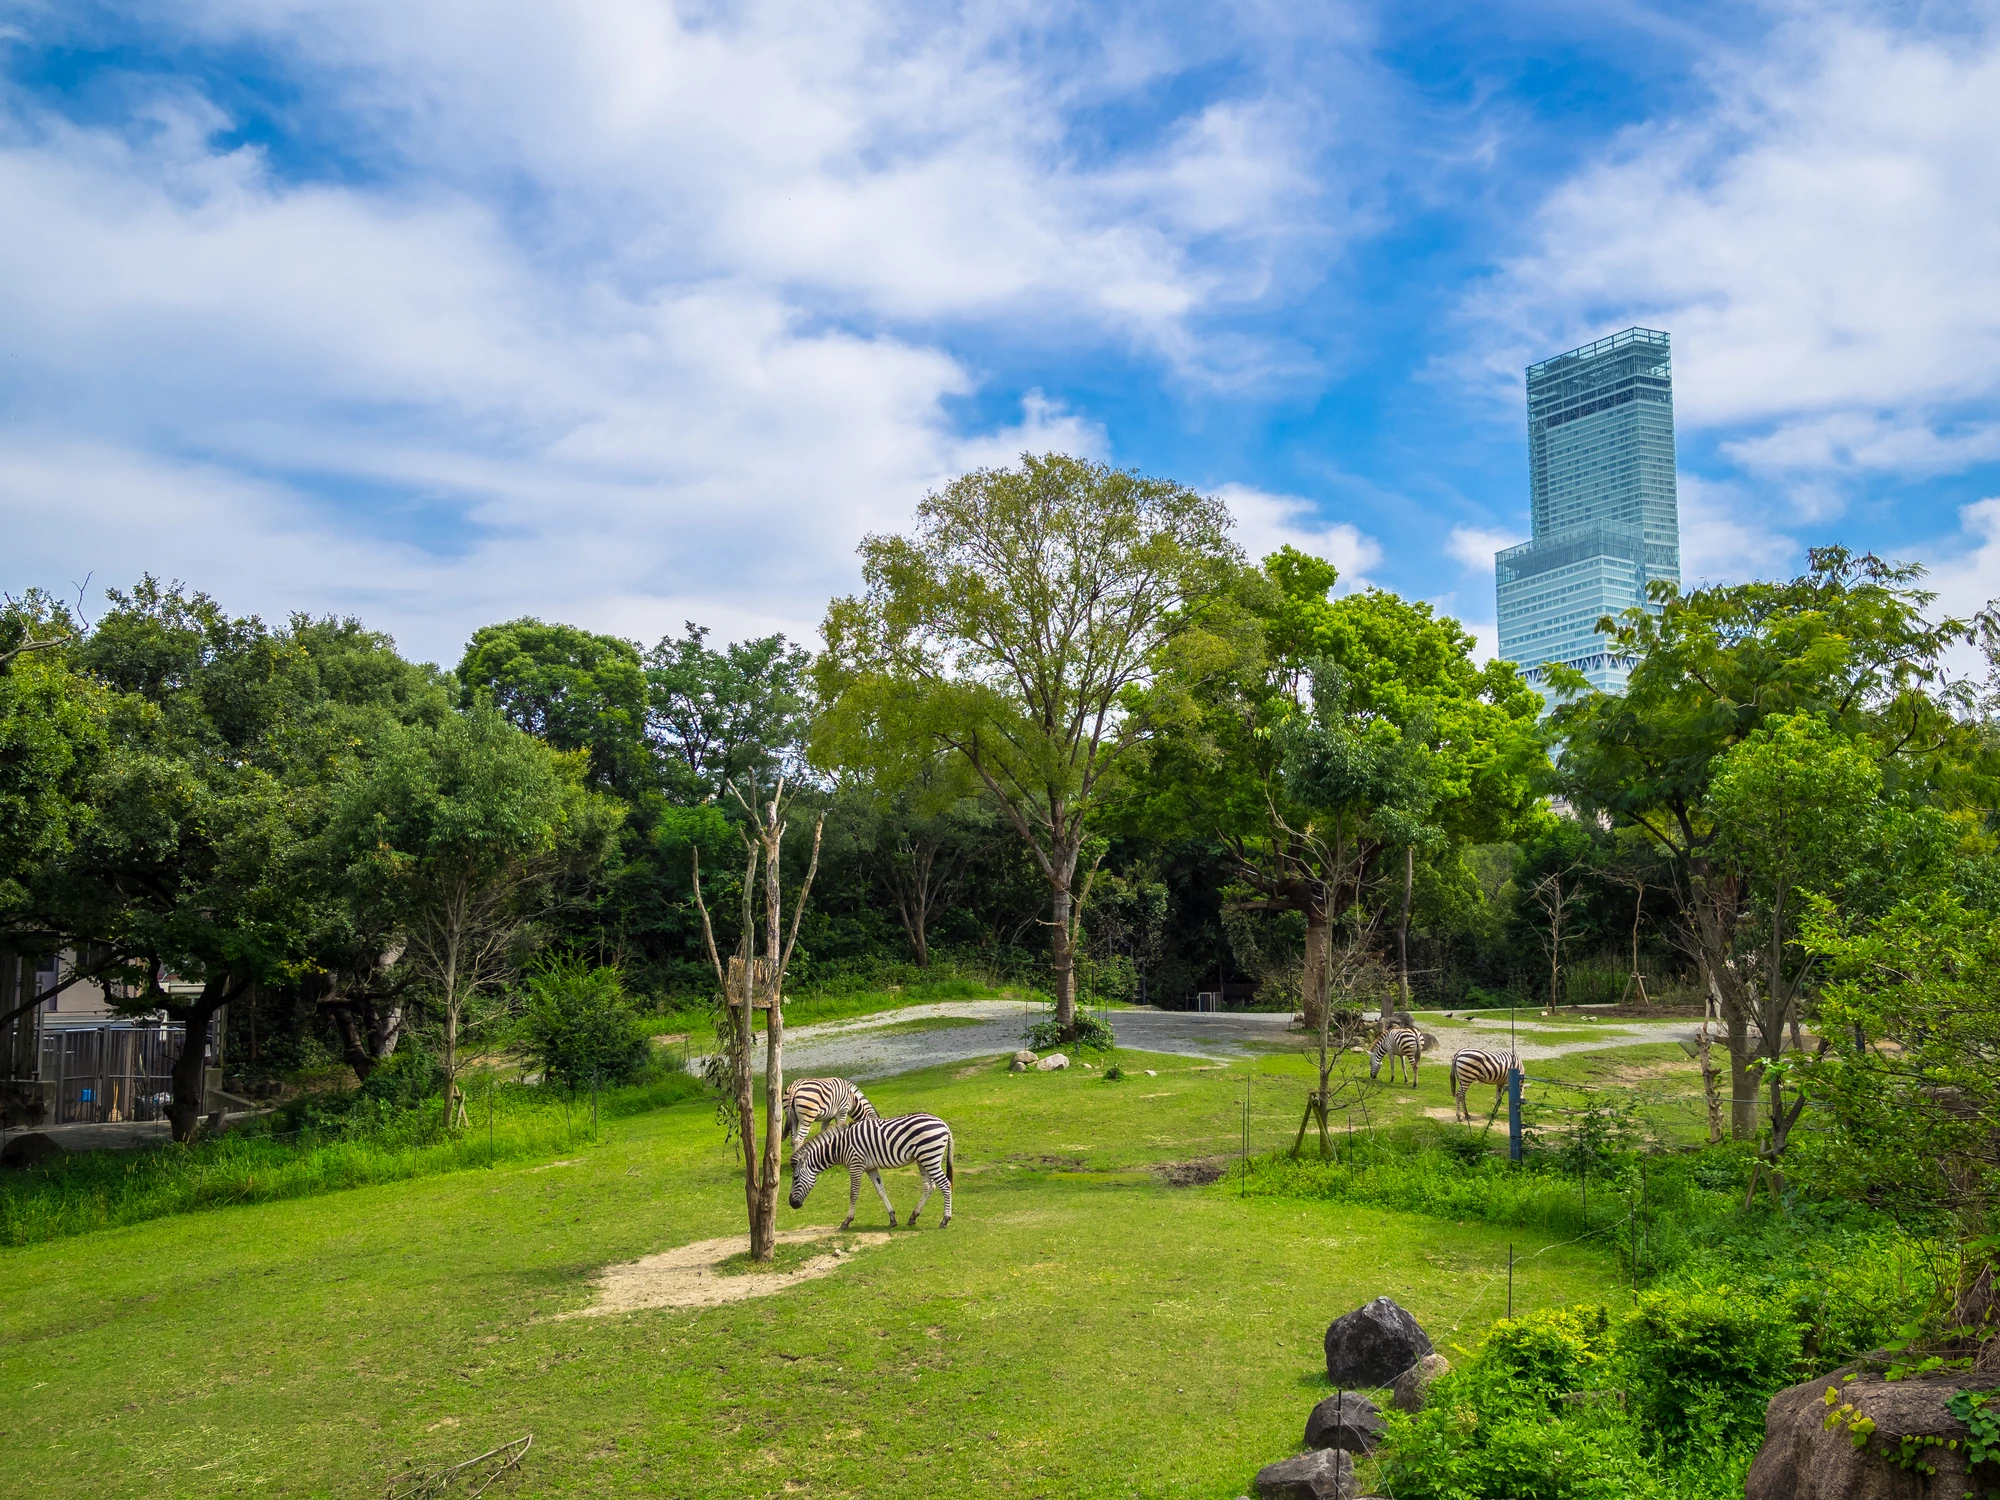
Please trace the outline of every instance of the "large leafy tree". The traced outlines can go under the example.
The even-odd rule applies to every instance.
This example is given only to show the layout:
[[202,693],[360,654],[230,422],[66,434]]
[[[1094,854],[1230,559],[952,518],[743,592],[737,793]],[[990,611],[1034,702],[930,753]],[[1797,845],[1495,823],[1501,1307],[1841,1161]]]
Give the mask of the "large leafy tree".
[[[1613,650],[1631,661],[1629,680],[1621,693],[1591,692],[1579,675],[1551,667],[1550,683],[1567,696],[1549,717],[1562,746],[1560,770],[1565,795],[1578,807],[1641,830],[1670,860],[1679,878],[1683,931],[1729,1031],[1733,1132],[1741,1139],[1754,1133],[1754,999],[1742,952],[1753,914],[1746,870],[1718,844],[1726,833],[1708,799],[1721,759],[1775,716],[1809,713],[1843,736],[1866,736],[1878,747],[1886,784],[1974,800],[1992,793],[1973,730],[1956,715],[1944,680],[1946,652],[1970,636],[1969,621],[1930,617],[1934,596],[1920,587],[1921,569],[1830,546],[1811,551],[1807,573],[1791,580],[1716,587],[1685,594],[1656,583],[1654,605],[1601,623]],[[1781,1046],[1776,1037],[1762,1037],[1765,1051]]]
[[623,814],[615,800],[590,791],[584,753],[556,751],[515,727],[489,704],[477,703],[470,709],[402,732],[369,761],[350,766],[336,794],[326,843],[370,929],[394,933],[403,966],[440,1012],[447,1121],[455,1119],[461,1035],[470,1008],[514,973],[536,945],[538,924],[564,894],[566,883],[587,875],[602,861]]
[[1262,587],[1243,591],[1261,631],[1261,652],[1198,691],[1200,713],[1156,750],[1139,792],[1155,832],[1182,827],[1217,838],[1229,853],[1239,907],[1299,914],[1305,922],[1303,993],[1309,1024],[1316,1027],[1328,993],[1334,927],[1387,880],[1391,902],[1403,892],[1406,852],[1443,857],[1453,846],[1504,838],[1536,802],[1549,767],[1536,720],[1539,700],[1508,664],[1474,665],[1472,639],[1453,621],[1382,590],[1331,598],[1337,575],[1332,565],[1287,547],[1264,561]]
[[664,783],[674,800],[686,803],[722,798],[725,788],[746,775],[765,785],[796,769],[810,723],[810,653],[778,634],[715,648],[707,645],[708,629],[689,622],[682,638],[665,637],[646,656],[647,725],[661,756]]
[[[170,1116],[177,1139],[192,1135],[204,1104],[203,1051],[210,1023],[222,1008],[262,987],[290,986],[319,971],[329,934],[338,931],[337,897],[309,854],[331,776],[367,737],[368,713],[355,717],[349,697],[366,698],[388,680],[413,688],[408,669],[332,665],[363,633],[347,624],[298,620],[275,632],[254,617],[232,617],[208,596],[147,578],[129,592],[110,594],[112,608],[74,648],[74,660],[105,689],[108,746],[89,783],[91,821],[42,882],[46,915],[68,944],[91,954],[124,1006],[138,1012],[163,1011],[186,1027],[183,1048],[173,1065]],[[373,637],[374,654],[394,653]]]
[[630,642],[563,624],[523,618],[476,631],[458,668],[464,709],[484,695],[515,725],[559,750],[586,752],[592,784],[633,797],[653,784],[651,753],[647,743],[648,683],[638,648]]
[[1050,950],[1058,1025],[1074,1029],[1077,926],[1090,872],[1078,869],[1091,818],[1128,753],[1186,708],[1184,684],[1220,667],[1240,646],[1226,632],[1228,592],[1241,567],[1223,504],[1179,484],[1056,454],[1025,455],[1017,468],[978,470],[923,498],[911,535],[870,537],[861,545],[866,592],[833,602],[826,617],[819,686],[831,713],[903,725],[963,760],[1031,854],[1048,888]]

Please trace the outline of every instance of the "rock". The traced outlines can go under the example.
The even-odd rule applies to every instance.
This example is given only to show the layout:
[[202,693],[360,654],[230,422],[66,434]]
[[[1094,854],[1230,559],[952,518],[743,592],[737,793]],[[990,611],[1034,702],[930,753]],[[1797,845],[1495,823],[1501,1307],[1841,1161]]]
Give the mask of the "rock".
[[1039,1060],[1035,1065],[1037,1071],[1047,1072],[1067,1069],[1070,1065],[1069,1060],[1064,1054],[1054,1053]]
[[1422,1411],[1426,1403],[1428,1387],[1438,1377],[1449,1372],[1451,1366],[1444,1356],[1434,1353],[1423,1356],[1412,1368],[1405,1371],[1392,1382],[1392,1404],[1396,1409],[1412,1414]]
[[[1944,1444],[1967,1437],[1966,1428],[1948,1413],[1945,1404],[1964,1384],[1963,1377],[1914,1378],[1891,1384],[1871,1374],[1844,1381],[1845,1370],[1779,1391],[1767,1405],[1765,1441],[1746,1479],[1746,1500],[1955,1500],[1972,1489],[1960,1451]],[[1902,1469],[1887,1460],[1905,1437],[1942,1439],[1920,1450],[1934,1473]],[[1863,1448],[1854,1447],[1849,1422],[1863,1416],[1876,1424]],[[1828,1430],[1827,1420],[1851,1402],[1851,1409]],[[1830,1407],[1825,1398],[1829,1388],[1838,1394]]]
[[63,1149],[48,1135],[37,1131],[15,1137],[6,1143],[4,1149],[0,1149],[0,1167],[29,1169],[63,1153]]
[[1148,1069],[1143,1070],[1145,1076],[1152,1077],[1158,1076],[1156,1070]]
[[1321,1401],[1313,1408],[1307,1420],[1304,1441],[1309,1449],[1336,1449],[1364,1456],[1374,1451],[1386,1427],[1376,1404],[1356,1393],[1344,1390]]
[[1032,1050],[1021,1049],[1014,1054],[1010,1064],[1010,1072],[1020,1072],[1025,1071],[1035,1066],[1037,1062],[1037,1056]]
[[1322,1449],[1266,1466],[1256,1475],[1255,1488],[1260,1500],[1351,1500],[1355,1493],[1352,1457],[1345,1451]]
[[1434,1350],[1431,1340],[1409,1313],[1385,1295],[1331,1323],[1323,1340],[1328,1379],[1339,1389],[1365,1389],[1387,1386]]
[[1021,1073],[1029,1070],[1029,1065],[1024,1063],[1017,1058],[1009,1062],[1009,1069],[1010,1073]]

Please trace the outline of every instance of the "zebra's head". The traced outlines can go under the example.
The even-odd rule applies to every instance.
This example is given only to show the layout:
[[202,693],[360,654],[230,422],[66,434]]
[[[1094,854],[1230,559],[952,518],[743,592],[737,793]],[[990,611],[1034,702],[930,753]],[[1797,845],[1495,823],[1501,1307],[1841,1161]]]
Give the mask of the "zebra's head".
[[808,1141],[795,1152],[791,1164],[793,1181],[789,1196],[789,1205],[794,1210],[802,1208],[820,1172],[831,1155],[830,1143],[839,1132],[827,1131]]
[[1370,1073],[1371,1079],[1379,1079],[1379,1075],[1386,1053],[1386,1047],[1379,1043],[1370,1052]]

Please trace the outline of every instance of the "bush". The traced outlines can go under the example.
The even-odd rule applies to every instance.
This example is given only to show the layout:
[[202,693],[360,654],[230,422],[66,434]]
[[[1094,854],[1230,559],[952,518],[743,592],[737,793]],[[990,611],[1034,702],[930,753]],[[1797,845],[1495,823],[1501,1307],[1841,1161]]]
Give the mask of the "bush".
[[1053,1015],[1030,1026],[1023,1034],[1023,1040],[1030,1049],[1040,1052],[1065,1045],[1079,1052],[1108,1052],[1115,1049],[1116,1041],[1112,1026],[1100,1017],[1079,1009],[1067,1034]]
[[1730,1444],[1755,1443],[1762,1437],[1764,1406],[1773,1392],[1801,1376],[1801,1326],[1783,1305],[1724,1285],[1696,1285],[1641,1292],[1635,1307],[1618,1325],[1618,1345],[1631,1414],[1666,1451],[1681,1451],[1701,1435]]
[[590,966],[577,959],[557,958],[524,982],[525,1007],[520,1025],[521,1042],[543,1071],[545,1080],[574,1089],[630,1083],[645,1073],[651,1058],[649,1042],[639,1029],[616,968]]
[[1620,1495],[1702,1497],[1741,1493],[1741,1478],[1760,1441],[1768,1396],[1799,1375],[1800,1328],[1782,1305],[1723,1286],[1690,1286],[1642,1292],[1634,1311],[1614,1320],[1601,1305],[1554,1307],[1496,1323],[1474,1358],[1433,1385],[1425,1411],[1413,1418],[1391,1412],[1383,1475],[1396,1495],[1414,1500],[1507,1496],[1530,1500]]
[[405,1036],[396,1051],[374,1068],[359,1089],[360,1096],[397,1108],[412,1108],[441,1092],[445,1081],[442,1063],[414,1036]]

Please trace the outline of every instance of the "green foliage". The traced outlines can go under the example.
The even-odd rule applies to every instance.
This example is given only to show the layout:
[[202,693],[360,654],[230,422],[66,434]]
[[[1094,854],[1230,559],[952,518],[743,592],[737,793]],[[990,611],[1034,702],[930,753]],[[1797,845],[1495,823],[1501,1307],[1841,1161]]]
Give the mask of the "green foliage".
[[1668,1451],[1678,1451],[1704,1433],[1716,1435],[1732,1447],[1761,1441],[1765,1400],[1799,1373],[1803,1328],[1782,1304],[1728,1286],[1695,1284],[1639,1293],[1634,1310],[1619,1322],[1617,1339],[1629,1411]]
[[651,1047],[638,1026],[616,968],[590,965],[572,957],[558,957],[548,961],[522,983],[523,1006],[517,1030],[522,1043],[549,1081],[574,1090],[633,1082],[648,1068]]
[[1095,1014],[1079,1010],[1072,1024],[1066,1027],[1053,1015],[1029,1026],[1022,1034],[1024,1044],[1032,1050],[1043,1051],[1065,1046],[1080,1052],[1109,1052],[1116,1048],[1115,1035],[1111,1024]]
[[593,783],[636,795],[650,780],[651,753],[646,738],[647,684],[637,647],[619,638],[595,634],[571,626],[524,618],[476,630],[457,670],[463,709],[488,700],[518,727],[558,750],[587,753]]
[[650,721],[661,752],[664,790],[677,801],[692,803],[721,796],[725,786],[747,774],[767,786],[799,759],[810,719],[810,653],[777,635],[735,643],[718,650],[707,645],[708,629],[690,623],[681,638],[665,637],[645,656],[645,687]]
[[1614,1319],[1603,1306],[1575,1305],[1543,1309],[1495,1324],[1472,1360],[1432,1385],[1425,1411],[1412,1419],[1394,1413],[1382,1472],[1395,1494],[1417,1500],[1499,1496],[1718,1495],[1744,1471],[1761,1438],[1764,1407],[1770,1395],[1795,1377],[1800,1335],[1781,1308],[1718,1284],[1642,1292],[1635,1310]]

